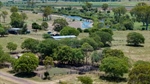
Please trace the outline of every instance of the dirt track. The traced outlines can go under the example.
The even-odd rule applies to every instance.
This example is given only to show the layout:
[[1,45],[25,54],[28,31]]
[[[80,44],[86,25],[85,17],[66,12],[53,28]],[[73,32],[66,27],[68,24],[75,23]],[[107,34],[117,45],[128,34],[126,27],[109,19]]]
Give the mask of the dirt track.
[[[0,77],[4,79],[8,80],[17,84],[57,84],[61,79],[61,81],[65,81],[69,80],[73,78],[75,78],[79,75],[70,75],[66,77],[60,79],[47,82],[38,82],[34,81],[21,78],[16,77],[10,74],[0,71]],[[5,83],[4,82],[4,84],[5,84]]]

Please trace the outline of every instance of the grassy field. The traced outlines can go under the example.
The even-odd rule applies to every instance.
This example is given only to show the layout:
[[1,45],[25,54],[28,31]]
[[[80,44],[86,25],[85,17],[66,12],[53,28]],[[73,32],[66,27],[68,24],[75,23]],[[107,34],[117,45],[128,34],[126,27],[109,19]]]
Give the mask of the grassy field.
[[5,37],[0,37],[0,45],[2,45],[3,49],[5,52],[9,52],[9,51],[6,47],[8,42],[12,42],[17,44],[18,45],[17,50],[14,51],[21,51],[22,49],[21,50],[21,45],[24,40],[28,38],[38,39],[39,40],[43,40],[42,35],[42,34],[47,32],[44,31],[43,31],[36,33],[37,32],[32,32],[32,34],[24,35],[11,35],[13,34],[8,35]]
[[126,37],[129,32],[132,32],[130,31],[115,31],[113,36],[114,40],[112,43],[113,46],[111,48],[115,49],[119,49],[123,51],[127,57],[128,57],[134,61],[140,60],[149,61],[150,59],[149,54],[150,56],[150,51],[149,53],[150,49],[150,45],[149,47],[150,40],[149,35],[150,35],[150,31],[135,31],[141,33],[145,38],[145,44],[143,46],[145,47],[138,47],[126,46],[127,42],[126,41]]

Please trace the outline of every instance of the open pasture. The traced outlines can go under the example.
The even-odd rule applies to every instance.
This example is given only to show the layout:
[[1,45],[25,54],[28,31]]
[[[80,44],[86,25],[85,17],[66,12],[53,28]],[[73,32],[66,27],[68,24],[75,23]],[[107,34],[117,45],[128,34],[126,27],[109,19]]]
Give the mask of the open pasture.
[[113,37],[114,41],[112,41],[112,46],[111,48],[115,49],[119,49],[123,51],[125,55],[126,56],[133,60],[133,61],[142,60],[146,61],[150,61],[150,54],[149,50],[150,52],[150,47],[149,42],[150,44],[150,39],[149,34],[150,36],[150,31],[136,31],[134,32],[138,32],[142,34],[143,34],[143,35],[145,38],[145,44],[143,44],[143,47],[136,47],[130,46],[126,46],[127,42],[126,41],[126,37],[129,32],[133,32],[131,31],[114,31],[114,33]]

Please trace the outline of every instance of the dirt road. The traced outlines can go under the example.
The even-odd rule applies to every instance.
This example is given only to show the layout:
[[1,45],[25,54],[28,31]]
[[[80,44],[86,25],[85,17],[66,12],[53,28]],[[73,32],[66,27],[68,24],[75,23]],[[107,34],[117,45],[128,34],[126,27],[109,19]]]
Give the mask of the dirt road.
[[34,81],[21,78],[13,76],[14,75],[10,74],[0,71],[0,77],[4,79],[8,80],[15,83],[16,84],[56,84],[61,80],[62,81],[66,81],[77,77],[78,75],[77,74],[73,74],[63,78],[51,81],[45,82],[38,82]]

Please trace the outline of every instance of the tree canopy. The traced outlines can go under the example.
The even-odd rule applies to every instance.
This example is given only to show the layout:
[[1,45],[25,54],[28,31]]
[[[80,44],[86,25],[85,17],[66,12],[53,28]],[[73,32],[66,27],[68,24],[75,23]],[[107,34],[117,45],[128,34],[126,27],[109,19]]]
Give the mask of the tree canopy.
[[35,70],[37,67],[39,63],[38,57],[34,56],[36,55],[32,53],[24,53],[20,58],[16,60],[13,66],[14,70],[17,72],[24,72],[29,73]]
[[57,48],[59,45],[58,41],[57,41],[53,39],[46,39],[42,41],[41,41],[38,46],[38,51],[44,56],[51,56],[53,53],[54,52],[53,49]]
[[121,50],[113,49],[104,49],[103,52],[102,52],[104,57],[111,57],[109,56],[113,57],[116,57],[121,58],[125,57],[123,52]]
[[68,23],[65,19],[61,18],[57,18],[59,19],[55,19],[53,23],[54,29],[54,30],[59,32],[60,31],[66,26],[68,25]]
[[18,12],[13,12],[10,17],[11,19],[11,23],[10,23],[12,27],[17,28],[22,28],[24,24],[24,22],[21,14],[17,13]]
[[12,6],[10,10],[13,14],[13,12],[18,12],[18,7],[14,6]]
[[[110,33],[102,31],[97,31],[94,33],[92,33],[98,35],[101,39],[101,41],[104,45],[109,44],[111,44],[111,42],[113,39],[112,40],[112,35]],[[91,35],[92,35],[92,34],[91,33]]]
[[43,13],[43,21],[46,21],[50,19],[49,16],[52,12],[52,8],[47,6],[47,7],[44,8]]
[[38,47],[39,41],[31,38],[27,38],[29,39],[25,39],[23,43],[21,45],[22,50],[23,49],[30,50],[32,52],[37,52],[38,51]]
[[54,54],[55,57],[53,58],[55,58],[61,62],[62,63],[66,62],[65,63],[68,62],[66,63],[72,64],[81,63],[79,62],[83,61],[84,57],[84,55],[83,55],[81,50],[79,49],[74,48],[74,49],[68,46],[62,46],[58,47],[58,48],[53,51],[55,51]]
[[106,3],[102,4],[102,8],[105,12],[107,10],[108,6],[108,5],[109,4]]
[[78,36],[80,32],[76,29],[72,27],[67,26],[63,28],[60,32],[61,35],[73,35]]
[[128,44],[136,46],[145,42],[145,39],[143,35],[137,32],[130,32],[129,34],[128,32],[127,38],[127,42]]
[[104,71],[108,76],[115,77],[119,77],[123,76],[123,74],[128,72],[128,67],[129,69],[128,64],[127,66],[125,60],[121,59],[122,58],[112,57],[108,57],[103,59],[101,64],[100,67],[100,71]]

